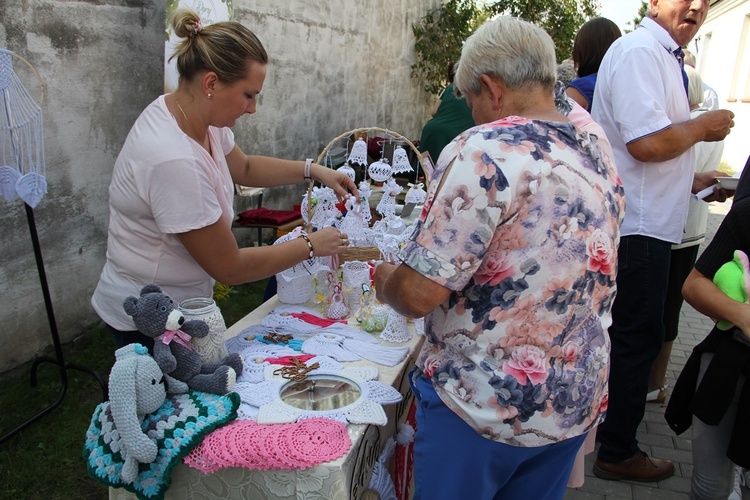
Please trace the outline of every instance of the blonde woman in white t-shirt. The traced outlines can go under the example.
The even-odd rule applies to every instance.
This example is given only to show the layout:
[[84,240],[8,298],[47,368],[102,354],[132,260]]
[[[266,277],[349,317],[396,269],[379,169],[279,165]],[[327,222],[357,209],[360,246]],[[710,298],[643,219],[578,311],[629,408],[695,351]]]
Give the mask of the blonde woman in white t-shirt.
[[155,282],[176,302],[193,297],[211,297],[214,280],[230,285],[263,279],[292,266],[312,256],[329,256],[343,252],[348,246],[347,237],[332,227],[271,247],[239,248],[231,231],[233,184],[269,187],[315,180],[332,188],[342,199],[349,191],[358,196],[356,185],[347,175],[308,161],[291,161],[245,154],[235,143],[231,128],[244,114],[253,114],[265,79],[268,56],[260,41],[252,32],[237,22],[221,22],[203,27],[198,15],[189,9],[178,9],[171,18],[175,34],[183,39],[174,52],[180,77],[177,91],[159,97],[147,107],[134,124],[116,161],[110,187],[110,219],[106,262],[92,300],[95,310],[114,333],[118,347],[135,341],[152,346],[152,340],[136,331],[132,320],[123,310],[123,299],[138,294],[142,286]]

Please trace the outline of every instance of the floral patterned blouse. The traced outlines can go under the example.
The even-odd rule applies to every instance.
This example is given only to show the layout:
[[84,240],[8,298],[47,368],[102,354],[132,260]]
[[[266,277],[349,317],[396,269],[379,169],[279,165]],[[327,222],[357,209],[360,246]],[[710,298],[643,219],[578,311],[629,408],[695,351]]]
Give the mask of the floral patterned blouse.
[[[399,256],[419,273],[453,291],[449,299],[426,317],[426,341],[416,363],[431,380],[442,400],[481,435],[489,439],[517,446],[541,446],[583,434],[603,420],[608,398],[607,378],[610,343],[607,331],[616,290],[615,283],[620,226],[624,212],[624,193],[614,165],[600,154],[596,138],[566,122],[548,122],[512,117],[472,128],[455,139],[441,154],[416,231]],[[442,180],[439,196],[434,195]]]

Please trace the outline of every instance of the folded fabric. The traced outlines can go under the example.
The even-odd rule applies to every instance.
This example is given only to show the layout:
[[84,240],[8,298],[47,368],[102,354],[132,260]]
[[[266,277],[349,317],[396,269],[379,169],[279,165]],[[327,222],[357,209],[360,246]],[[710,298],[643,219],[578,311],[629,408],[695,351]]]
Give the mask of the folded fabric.
[[95,410],[86,437],[83,453],[90,476],[105,486],[118,488],[122,487],[133,493],[140,499],[162,499],[170,486],[172,469],[211,431],[235,419],[240,402],[239,394],[233,392],[222,396],[190,390],[187,394],[169,395],[157,412],[147,415],[142,424],[142,429],[158,446],[158,455],[153,462],[139,465],[138,478],[132,483],[124,483],[119,476],[124,463],[119,452],[123,445],[111,414],[109,401],[99,404]]
[[247,210],[237,215],[237,222],[240,224],[257,224],[280,225],[292,221],[301,217],[301,212],[293,210],[289,211],[283,210],[272,210],[261,207],[260,208]]
[[184,460],[187,465],[205,473],[212,473],[224,468],[241,467],[260,470],[277,469],[305,469],[343,456],[352,445],[345,424],[325,418],[309,418],[296,423],[271,425],[262,425],[246,420],[238,420],[208,435],[199,446],[192,450]]

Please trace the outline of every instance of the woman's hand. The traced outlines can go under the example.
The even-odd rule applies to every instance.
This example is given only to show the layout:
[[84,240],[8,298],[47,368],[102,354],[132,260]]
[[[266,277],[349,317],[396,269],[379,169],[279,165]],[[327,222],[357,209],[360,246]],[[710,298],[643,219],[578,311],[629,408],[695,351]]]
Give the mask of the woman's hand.
[[331,226],[307,234],[313,244],[314,256],[328,256],[337,255],[343,252],[348,248],[349,242],[348,237],[337,229]]
[[351,192],[359,200],[359,192],[355,183],[348,175],[342,172],[313,163],[311,166],[311,176],[316,180],[334,190],[339,200],[343,201],[348,193]]

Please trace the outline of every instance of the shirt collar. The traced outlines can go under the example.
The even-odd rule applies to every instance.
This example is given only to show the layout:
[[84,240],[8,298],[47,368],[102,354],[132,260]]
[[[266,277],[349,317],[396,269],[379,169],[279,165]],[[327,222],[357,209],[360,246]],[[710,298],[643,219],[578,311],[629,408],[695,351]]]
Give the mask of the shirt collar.
[[646,16],[640,23],[639,28],[644,28],[655,37],[658,42],[670,52],[673,53],[679,46],[672,38],[668,31],[667,31],[652,19]]

